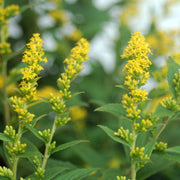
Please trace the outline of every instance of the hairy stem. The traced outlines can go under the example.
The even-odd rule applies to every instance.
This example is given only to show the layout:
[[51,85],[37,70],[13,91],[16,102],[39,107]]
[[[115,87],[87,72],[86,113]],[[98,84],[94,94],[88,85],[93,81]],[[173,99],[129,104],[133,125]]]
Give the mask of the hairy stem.
[[[131,176],[132,180],[136,180],[136,164],[132,159],[131,161]],[[135,149],[136,138],[136,134],[134,128],[132,128],[132,132],[133,134],[134,140],[131,147],[131,151]]]
[[8,125],[10,121],[10,117],[9,106],[7,99],[8,99],[8,92],[7,77],[7,62],[2,59],[2,71],[3,83],[4,81],[3,85],[4,99],[3,98],[4,113],[5,124]]
[[153,139],[157,139],[166,126],[169,119],[168,115],[167,117],[164,118],[166,119],[164,119],[162,124],[154,136]]
[[[12,168],[14,179],[16,180],[17,173],[17,169],[19,158],[20,157],[14,156],[13,159],[13,168]],[[18,130],[18,136],[16,142],[13,144],[16,145],[21,138],[22,134],[21,124],[20,123]]]
[[56,117],[55,119],[51,130],[51,134],[49,142],[46,144],[44,156],[42,164],[42,169],[45,169],[46,164],[49,157],[49,146],[50,146],[55,132],[56,128]]

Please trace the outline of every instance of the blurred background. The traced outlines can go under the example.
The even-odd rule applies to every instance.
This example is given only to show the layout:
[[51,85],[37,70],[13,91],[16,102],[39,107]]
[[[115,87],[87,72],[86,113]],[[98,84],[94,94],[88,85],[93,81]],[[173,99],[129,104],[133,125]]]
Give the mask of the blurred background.
[[[69,103],[71,107],[71,115],[72,121],[65,126],[61,128],[56,132],[55,139],[59,144],[78,139],[88,139],[90,143],[78,145],[65,151],[55,153],[48,163],[48,166],[53,166],[54,163],[72,168],[79,167],[98,167],[104,169],[91,175],[88,179],[114,180],[117,175],[129,175],[130,171],[130,164],[129,160],[126,156],[127,151],[124,147],[113,141],[96,125],[100,124],[105,125],[116,131],[123,122],[120,118],[106,113],[102,113],[94,110],[97,108],[108,103],[120,103],[122,95],[126,91],[115,86],[122,85],[124,77],[123,67],[126,61],[120,57],[129,40],[132,33],[139,30],[146,38],[151,47],[152,53],[149,58],[153,63],[150,70],[151,75],[145,88],[149,93],[149,98],[153,100],[146,105],[146,111],[154,112],[157,105],[162,99],[170,94],[166,77],[167,73],[167,57],[172,56],[177,63],[180,63],[180,0],[69,0],[46,0],[42,1],[38,0],[6,0],[5,5],[18,4],[21,8],[21,13],[10,20],[9,27],[9,38],[13,51],[17,51],[24,47],[31,37],[33,33],[39,32],[44,42],[45,51],[48,62],[45,66],[45,70],[41,74],[42,78],[39,81],[38,92],[40,96],[49,97],[51,92],[58,93],[56,83],[57,80],[63,70],[63,60],[69,56],[71,49],[81,37],[87,38],[91,45],[91,49],[89,55],[89,59],[84,65],[82,71],[72,84],[72,92],[82,92]],[[178,163],[166,162],[162,160],[161,172],[152,162],[150,174],[146,175],[146,179],[161,180],[178,180],[180,176],[180,166]],[[180,123],[177,119],[170,123],[159,138],[168,143],[168,147],[179,145],[180,133]],[[51,107],[42,102],[38,105],[31,106],[31,110],[38,116],[49,112],[48,117],[39,122],[37,128],[43,129],[51,126],[52,121]],[[17,77],[16,81],[20,80],[21,76],[19,76],[18,71],[22,66],[21,62],[22,54],[13,58],[8,65],[8,73],[10,78]],[[31,134],[25,134],[42,152],[44,147],[39,140]],[[28,175],[32,170],[27,160],[26,165],[19,163],[25,170],[23,175]],[[9,88],[9,96],[14,95],[13,87],[17,87],[17,82],[12,82]],[[1,122],[1,133],[4,128],[3,122]],[[1,117],[3,117],[2,107],[1,109]]]

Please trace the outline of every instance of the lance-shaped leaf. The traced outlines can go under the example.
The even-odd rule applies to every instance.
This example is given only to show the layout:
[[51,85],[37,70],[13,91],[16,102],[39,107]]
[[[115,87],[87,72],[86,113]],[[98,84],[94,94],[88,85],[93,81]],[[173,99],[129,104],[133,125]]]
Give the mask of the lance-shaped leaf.
[[53,180],[55,176],[56,176],[64,171],[68,169],[69,168],[61,167],[54,167],[52,168],[46,169],[45,174],[45,178],[44,176],[43,180]]
[[70,141],[72,142],[65,143],[56,147],[52,152],[53,153],[66,149],[80,143],[85,142],[90,142],[86,140],[76,140],[74,141]]
[[130,144],[120,137],[114,135],[114,131],[111,129],[105,126],[99,125],[97,126],[99,127],[103,130],[104,130],[105,133],[112,139],[117,142],[121,143],[125,145],[130,146]]
[[0,140],[10,142],[8,141],[13,141],[10,137],[5,134],[1,133],[0,134]]
[[145,147],[144,153],[148,155],[150,157],[154,148],[156,141],[156,139],[155,139],[151,141],[146,144]]
[[119,118],[119,117],[127,115],[126,114],[126,112],[122,105],[123,104],[119,104],[115,103],[117,104],[107,104],[96,109],[95,111],[101,111],[110,113]]
[[89,174],[98,170],[97,168],[82,168],[84,169],[79,169],[73,170],[62,175],[60,175],[53,179],[56,180],[80,180],[88,176]]
[[26,48],[25,46],[19,50],[8,54],[4,56],[3,55],[4,60],[8,61],[15,57],[16,56],[22,53]]
[[171,116],[175,113],[173,111],[169,110],[166,108],[162,106],[163,105],[159,103],[154,114],[156,116]]
[[28,129],[39,139],[46,143],[46,140],[39,134],[38,130],[37,130],[31,126],[27,124],[24,124],[27,128]]

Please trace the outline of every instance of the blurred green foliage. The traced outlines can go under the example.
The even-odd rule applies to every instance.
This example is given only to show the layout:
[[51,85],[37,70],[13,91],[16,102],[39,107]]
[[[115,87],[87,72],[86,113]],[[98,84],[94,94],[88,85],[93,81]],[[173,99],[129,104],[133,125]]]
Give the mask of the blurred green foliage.
[[[122,145],[111,140],[97,125],[101,124],[115,130],[126,121],[125,120],[105,112],[95,111],[95,109],[108,103],[120,103],[122,94],[128,90],[115,86],[123,84],[124,75],[122,68],[125,62],[120,57],[124,48],[129,40],[132,30],[129,25],[122,22],[122,17],[116,18],[120,21],[117,23],[119,36],[113,41],[113,48],[115,55],[115,68],[110,72],[106,72],[99,60],[90,58],[88,64],[91,70],[87,75],[83,75],[77,78],[72,84],[72,92],[82,92],[72,100],[71,104],[85,109],[86,112],[83,118],[71,121],[65,127],[58,129],[54,138],[59,145],[77,139],[88,139],[89,143],[80,144],[66,150],[54,153],[48,162],[47,167],[62,167],[70,169],[84,168],[88,167],[97,168],[95,173],[87,172],[92,174],[84,179],[88,180],[93,180],[97,179],[108,180],[114,180],[117,175],[130,175],[130,170],[129,168],[130,162],[128,150]],[[42,73],[42,77],[39,81],[39,90],[42,90],[46,86],[50,86],[56,89],[56,81],[63,69],[62,61],[69,56],[70,50],[81,36],[85,37],[91,42],[102,32],[105,24],[113,20],[110,11],[113,7],[117,7],[122,11],[130,5],[137,5],[139,1],[131,0],[126,0],[115,3],[104,10],[98,9],[94,4],[92,0],[78,0],[70,2],[64,0],[54,1],[46,0],[42,1],[30,0],[6,0],[4,5],[14,4],[18,4],[21,8],[22,13],[15,18],[17,25],[21,31],[19,37],[12,33],[8,40],[11,44],[13,50],[15,51],[24,47],[33,33],[39,32],[47,44],[48,38],[52,39],[55,44],[55,49],[46,49],[46,56],[49,61]],[[155,153],[152,157],[152,162],[144,167],[139,173],[137,179],[149,179],[178,180],[180,176],[179,166],[180,160],[176,163],[170,157],[169,159],[161,154]],[[170,122],[159,138],[168,143],[168,147],[179,145],[180,131],[180,126],[179,115],[174,120]],[[51,109],[45,102],[37,105],[32,106],[30,110],[36,115],[39,116],[43,114],[47,114],[47,116],[40,120],[36,128],[44,129],[52,126]],[[153,76],[155,82],[161,84],[150,91],[149,96],[153,101],[147,106],[147,111],[157,103],[163,97],[170,93],[166,86],[167,79],[163,79],[160,83]],[[28,160],[24,158],[19,162],[19,167],[18,176],[29,176],[33,171],[32,167]],[[27,132],[24,138],[27,139],[33,148],[38,148],[42,153],[44,149],[42,142],[35,137],[32,133]],[[8,62],[8,73],[10,76],[13,69],[21,66],[22,53],[19,53]],[[160,71],[157,61],[161,54],[154,50],[151,59],[153,64],[150,71],[152,76],[155,71]],[[147,38],[157,33],[158,29],[152,14],[152,21],[151,25],[147,31]],[[2,141],[0,149],[0,166],[8,165],[6,157],[3,151]],[[3,119],[3,107],[1,102],[0,104],[1,122],[0,131],[3,132],[5,125]],[[43,17],[49,19],[53,22],[46,26],[39,25]],[[61,15],[64,19],[58,17],[52,16],[52,10],[56,10],[61,11]],[[12,120],[11,124],[16,125],[16,119],[11,111]],[[81,33],[72,38],[72,34],[77,30]],[[157,41],[164,42],[160,35]],[[162,57],[165,61],[167,53]],[[15,81],[20,81],[20,75]],[[72,33],[70,27],[74,27]],[[65,32],[62,29],[66,27]]]

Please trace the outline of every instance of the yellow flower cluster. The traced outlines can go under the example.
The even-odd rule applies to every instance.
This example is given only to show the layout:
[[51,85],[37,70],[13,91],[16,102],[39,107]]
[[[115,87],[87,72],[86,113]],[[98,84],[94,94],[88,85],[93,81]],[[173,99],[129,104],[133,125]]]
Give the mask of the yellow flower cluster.
[[87,110],[84,108],[77,106],[72,106],[70,109],[70,114],[73,121],[77,121],[82,120],[87,116]]
[[141,111],[138,107],[138,103],[146,100],[147,99],[146,94],[147,96],[147,92],[145,90],[139,89],[141,86],[145,84],[149,76],[149,72],[147,71],[151,64],[151,61],[149,60],[147,55],[152,52],[151,51],[148,44],[145,40],[144,36],[140,34],[140,31],[138,31],[133,34],[129,42],[127,47],[126,47],[122,56],[120,57],[125,58],[129,59],[128,60],[127,64],[125,65],[123,70],[127,72],[124,83],[130,90],[129,94],[127,94],[123,95],[123,101],[122,99],[123,107],[127,109],[126,110],[128,114],[126,115],[129,117],[133,119],[134,120],[140,118],[139,113],[140,115]]
[[60,78],[57,80],[58,86],[60,89],[60,93],[62,97],[66,99],[71,98],[71,92],[67,90],[70,88],[70,82],[71,82],[73,78],[75,78],[80,71],[81,71],[82,67],[82,63],[88,59],[89,45],[88,41],[85,39],[83,38],[78,41],[77,46],[74,47],[71,51],[71,56],[68,58],[64,60],[65,68],[65,72],[61,74],[61,78]]
[[57,9],[53,9],[55,10],[51,10],[50,13],[50,14],[56,22],[56,23],[61,22],[59,23],[64,24],[70,21],[68,14],[66,11]]
[[[56,96],[52,94],[50,100],[48,101],[52,104],[52,108],[57,114],[57,118],[55,119],[59,122],[56,124],[62,124],[62,125],[70,119],[66,117],[65,118],[65,119],[61,117],[61,114],[66,112],[67,109],[66,108],[65,101],[70,98],[71,98],[71,91],[69,90],[71,81],[76,77],[81,70],[82,68],[82,63],[88,59],[89,45],[89,43],[86,39],[82,38],[77,42],[77,46],[76,46],[71,50],[71,54],[70,57],[64,60],[65,68],[65,72],[61,74],[61,77],[57,80],[57,84],[60,90],[59,89],[59,94],[60,95]],[[63,120],[63,123],[60,122],[60,120]]]
[[3,54],[1,55],[11,53],[10,43],[4,42],[2,43],[0,43],[0,54]]
[[1,167],[0,165],[0,177],[4,177],[9,179],[13,179],[13,171],[12,173],[11,169],[5,167]]
[[28,66],[24,68],[21,69],[22,75],[23,73],[22,81],[20,84],[20,90],[22,94],[25,98],[27,102],[31,102],[37,99],[37,92],[36,88],[37,84],[38,76],[41,70],[43,70],[43,68],[40,64],[43,62],[47,62],[47,58],[43,58],[44,52],[42,45],[43,42],[39,36],[39,33],[35,33],[37,34],[33,34],[33,36],[30,40],[30,41],[27,45],[28,49],[24,52],[24,56],[23,57],[22,62],[25,62]]
[[[0,24],[1,34],[0,39],[1,38],[0,47],[0,54],[3,55],[11,52],[10,43],[7,43],[6,41],[8,37],[8,28],[9,18],[13,17],[14,16],[19,13],[19,6],[17,5],[10,5],[5,8],[4,9],[4,4],[3,0],[1,0],[0,3]],[[2,36],[4,37],[1,37],[1,35]]]
[[126,129],[125,129],[121,126],[118,130],[118,132],[114,132],[114,135],[118,136],[122,138],[127,142],[131,144],[132,144],[132,143],[134,140],[133,134],[128,131],[130,130]]
[[135,123],[133,124],[134,128],[136,131],[137,132],[146,132],[149,128],[153,126],[153,124],[151,120],[147,119],[146,120],[142,119],[141,122],[142,123]]
[[9,141],[8,145],[5,146],[8,151],[9,155],[12,157],[16,156],[20,154],[23,154],[25,151],[26,144],[22,144],[20,141],[16,141],[18,142],[14,144],[10,142]]
[[160,142],[156,142],[154,148],[154,150],[159,151],[165,151],[163,150],[167,149],[167,143],[165,143],[161,141]]
[[172,37],[171,36],[171,35],[164,31],[155,31],[154,33],[147,36],[147,41],[153,49],[154,53],[158,55],[164,55],[171,51],[173,48],[175,44],[175,43]]
[[42,47],[42,41],[40,38],[38,33],[34,34],[30,41],[31,42],[27,44],[28,49],[24,52],[24,55],[22,61],[23,62],[27,63],[27,67],[21,69],[21,71],[23,75],[22,80],[20,84],[20,91],[23,97],[17,97],[15,96],[10,98],[12,102],[12,106],[15,112],[17,112],[20,122],[24,122],[28,123],[32,122],[33,119],[35,115],[29,112],[28,111],[28,105],[38,98],[36,98],[36,91],[37,81],[39,78],[38,76],[40,72],[43,68],[40,65],[40,63],[48,61],[47,60],[47,59],[42,57],[44,54]]
[[163,99],[161,103],[163,106],[170,110],[175,112],[179,110],[180,110],[180,106],[178,105],[176,100],[175,100],[171,97],[167,97]]
[[50,129],[46,129],[43,131],[38,131],[39,135],[43,137],[46,141],[48,143],[50,141],[51,131]]
[[33,118],[35,117],[35,115],[29,112],[28,113],[27,107],[28,109],[27,103],[25,100],[20,97],[15,96],[10,98],[13,104],[12,105],[12,106],[14,110],[18,115],[18,117],[21,123],[22,122],[28,123],[32,122]]
[[140,147],[136,147],[136,149],[133,149],[130,153],[131,158],[133,161],[144,160],[149,160],[149,157],[146,155],[145,155],[143,151],[146,149],[144,147],[138,148]]
[[14,142],[17,138],[17,135],[15,130],[14,130],[12,126],[10,126],[6,125],[4,132],[4,134],[5,134],[10,137],[11,137]]

